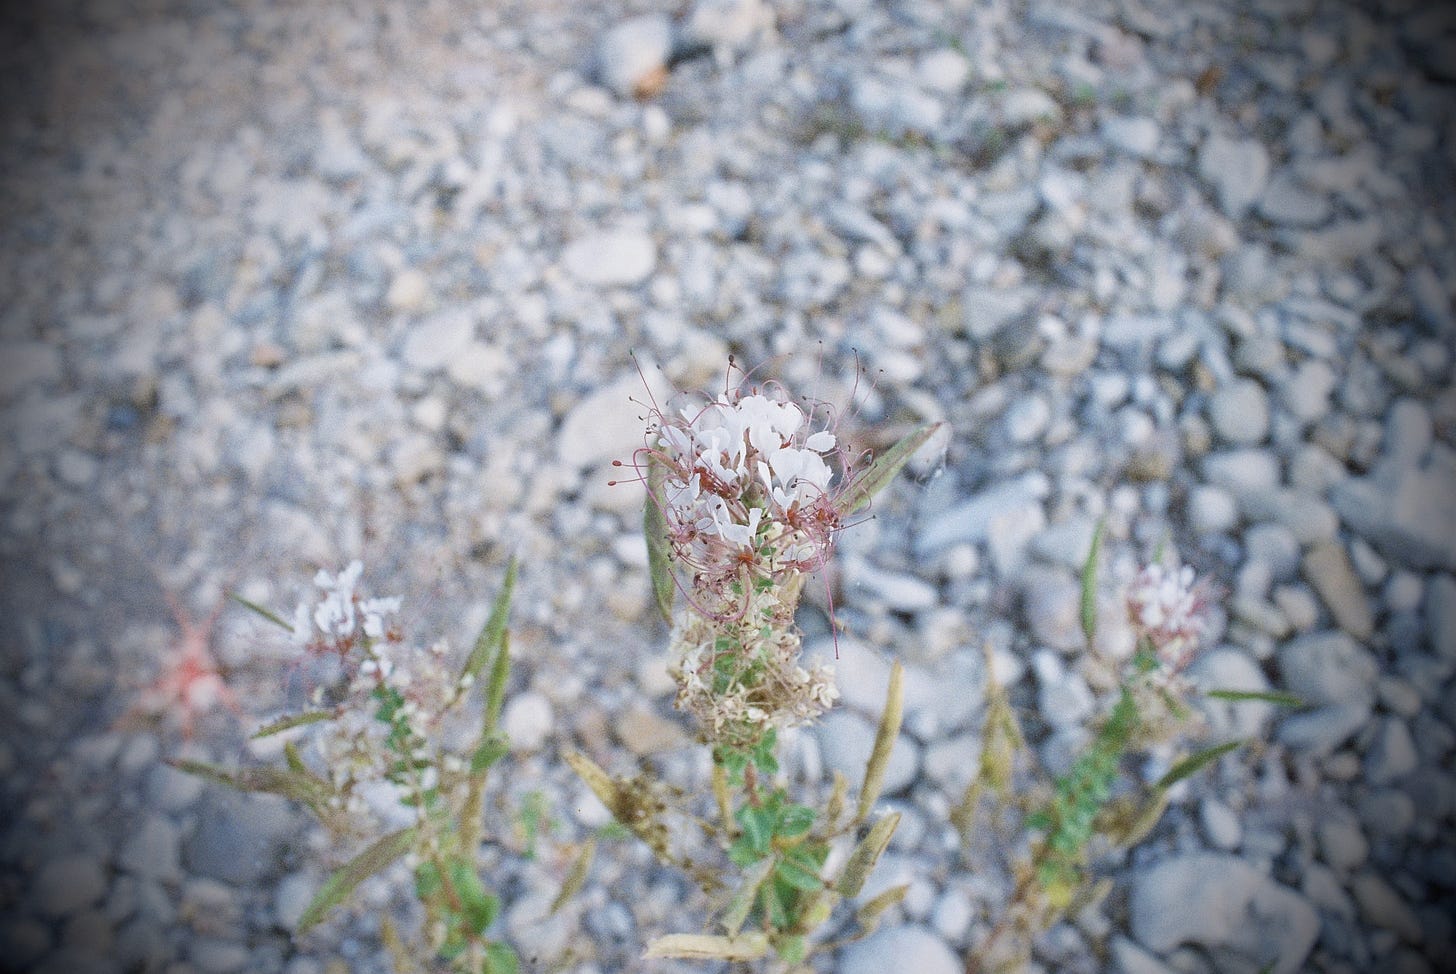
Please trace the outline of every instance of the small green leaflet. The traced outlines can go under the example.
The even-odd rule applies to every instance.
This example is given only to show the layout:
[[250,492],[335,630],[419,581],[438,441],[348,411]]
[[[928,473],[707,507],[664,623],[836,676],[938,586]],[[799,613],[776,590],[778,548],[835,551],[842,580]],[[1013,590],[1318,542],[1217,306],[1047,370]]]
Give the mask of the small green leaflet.
[[488,664],[496,658],[506,637],[506,628],[509,606],[518,573],[518,564],[513,556],[509,561],[503,582],[486,623],[478,637],[463,669],[462,676],[478,677]]
[[320,889],[298,921],[297,932],[303,933],[319,923],[329,910],[343,902],[361,882],[382,870],[404,855],[411,847],[415,838],[415,828],[411,827],[384,836],[332,874]]
[[773,858],[764,858],[745,870],[742,884],[730,900],[721,922],[728,936],[732,937],[738,934],[747,918],[758,895],[760,888],[774,869],[776,862]]
[[501,942],[492,942],[487,944],[485,949],[486,953],[485,964],[482,974],[518,974],[519,966],[517,955],[509,946]]
[[1190,776],[1221,757],[1246,743],[1245,739],[1235,739],[1200,751],[1178,762],[1157,782],[1155,787],[1165,789]]
[[476,748],[471,757],[470,766],[470,774],[477,775],[486,770],[509,751],[509,742],[503,733],[494,732],[486,735]]
[[588,840],[577,857],[560,890],[550,906],[549,914],[554,914],[582,889],[588,876],[594,859],[596,848],[596,840]]
[[315,710],[280,717],[266,724],[251,735],[251,739],[258,740],[298,727],[332,719],[337,715],[331,710]]
[[272,623],[290,632],[294,632],[294,626],[273,612],[235,593],[227,593],[230,598]]
[[1305,700],[1295,695],[1282,692],[1266,692],[1219,689],[1205,692],[1205,696],[1209,698],[1232,702],[1257,701],[1269,703],[1278,706],[1297,708],[1305,706]]
[[802,864],[786,858],[778,861],[775,872],[778,878],[792,887],[802,891],[813,892],[825,888],[825,883],[816,873],[807,868]]
[[212,764],[188,760],[168,761],[177,770],[244,792],[261,792],[275,794],[303,803],[318,810],[333,792],[333,787],[328,781],[298,767],[283,769],[271,767],[250,767],[232,771]]
[[1096,624],[1096,599],[1099,564],[1105,529],[1105,519],[1099,519],[1095,528],[1082,574],[1080,609],[1081,626],[1086,639],[1090,644],[1094,637]]
[[938,422],[923,427],[905,436],[875,459],[870,465],[849,483],[835,505],[841,516],[847,516],[869,503],[871,499],[889,484],[918,449],[926,443],[943,424]]

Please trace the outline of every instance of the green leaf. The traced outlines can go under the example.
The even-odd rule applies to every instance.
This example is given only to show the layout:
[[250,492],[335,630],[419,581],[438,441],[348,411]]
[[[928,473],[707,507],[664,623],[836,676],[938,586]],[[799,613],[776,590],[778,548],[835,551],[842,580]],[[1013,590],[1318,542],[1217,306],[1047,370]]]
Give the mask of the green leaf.
[[735,816],[741,827],[750,848],[760,855],[768,853],[773,836],[773,828],[775,821],[773,813],[768,809],[745,806]]
[[1259,701],[1285,707],[1298,708],[1307,705],[1303,699],[1295,695],[1282,692],[1265,692],[1217,689],[1208,691],[1204,695],[1209,698],[1233,702],[1254,701]]
[[754,748],[751,755],[751,759],[761,775],[770,777],[778,773],[779,767],[775,752],[777,745],[776,729],[770,728]]
[[1209,764],[1246,743],[1244,739],[1235,739],[1200,751],[1176,763],[1154,786],[1160,789],[1165,789],[1190,776]]
[[729,937],[737,935],[751,910],[761,887],[775,867],[775,861],[770,858],[763,858],[745,871],[742,883],[729,901],[721,922]]
[[649,572],[655,603],[665,622],[672,623],[672,610],[676,592],[676,584],[673,577],[670,559],[668,528],[663,513],[662,489],[668,473],[661,463],[649,458],[647,462],[647,497],[644,504],[643,529],[647,548]]
[[260,792],[274,794],[300,802],[316,809],[334,792],[329,782],[303,769],[296,768],[284,769],[269,767],[246,768],[233,771],[202,762],[181,760],[169,762],[176,769],[243,792]]
[[884,912],[903,900],[909,889],[909,883],[898,885],[884,891],[860,907],[855,917],[866,935],[877,927]]
[[785,930],[792,924],[785,901],[784,891],[792,895],[792,889],[782,891],[778,882],[770,881],[760,886],[760,900],[762,904],[765,917],[770,928],[777,930]]
[[772,861],[763,859],[767,852],[756,850],[747,835],[740,835],[729,847],[727,854],[730,861],[742,868],[746,868],[761,860]]
[[427,860],[420,863],[415,870],[415,888],[417,898],[423,902],[429,900],[440,892],[443,888],[443,882],[438,868],[433,861]]
[[477,639],[462,671],[462,675],[477,678],[486,667],[500,656],[506,636],[506,629],[510,602],[518,574],[518,563],[514,556],[509,560],[502,584],[487,621]]
[[1096,600],[1099,564],[1105,529],[1105,518],[1098,521],[1094,531],[1087,557],[1082,570],[1080,608],[1081,625],[1086,640],[1090,643],[1095,636],[1096,622]]
[[595,856],[596,844],[595,840],[588,840],[584,845],[551,905],[549,914],[554,914],[582,889],[588,876]]
[[797,889],[809,892],[814,892],[824,888],[825,884],[823,880],[817,873],[805,868],[796,862],[788,858],[778,861],[775,872],[777,877],[785,883]]
[[478,934],[484,931],[494,920],[498,912],[499,900],[487,892],[476,871],[468,861],[458,858],[450,861],[449,865],[452,888],[459,898],[465,921],[472,933]]
[[913,455],[944,424],[937,422],[922,427],[904,437],[879,456],[847,485],[834,505],[842,516],[847,516],[869,503],[871,499],[888,485]]
[[778,956],[785,963],[791,965],[800,963],[807,956],[808,948],[808,942],[806,936],[799,934],[779,937],[775,945]]
[[518,974],[519,968],[519,962],[516,953],[506,944],[499,942],[489,942],[485,948],[485,958],[481,974]]
[[777,835],[786,838],[795,838],[808,832],[813,826],[816,815],[815,809],[802,805],[790,805],[781,812],[778,822]]
[[228,597],[270,622],[290,632],[294,632],[294,626],[275,613],[235,593],[229,592]]
[[361,882],[384,869],[401,857],[412,847],[416,832],[414,826],[389,834],[376,841],[331,875],[315,896],[298,921],[297,932],[302,934],[319,923],[329,910],[343,902]]
[[509,675],[510,656],[509,651],[509,634],[504,634],[501,640],[500,646],[492,666],[486,693],[486,706],[483,721],[484,728],[494,728],[498,722],[503,705],[505,690]]
[[315,710],[280,717],[264,725],[251,735],[251,739],[256,740],[275,735],[294,728],[333,719],[337,714],[331,710]]
[[508,740],[504,734],[499,732],[493,732],[486,735],[477,746],[471,757],[470,766],[470,774],[477,775],[486,770],[509,751],[509,745]]

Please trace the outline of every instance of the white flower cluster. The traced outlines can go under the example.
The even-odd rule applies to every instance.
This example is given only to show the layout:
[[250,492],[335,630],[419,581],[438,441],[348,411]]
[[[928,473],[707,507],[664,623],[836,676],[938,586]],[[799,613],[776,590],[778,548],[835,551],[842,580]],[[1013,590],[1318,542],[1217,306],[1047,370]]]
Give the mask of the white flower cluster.
[[398,597],[362,599],[355,590],[363,570],[362,563],[356,558],[335,576],[321,569],[314,578],[314,584],[326,593],[317,604],[300,603],[295,610],[293,628],[294,641],[300,645],[312,644],[318,632],[335,641],[346,641],[355,636],[356,624],[369,639],[380,639],[385,633],[384,616],[398,613],[403,601]]
[[[358,591],[363,565],[356,559],[336,574],[320,570],[313,582],[324,594],[317,602],[299,604],[294,615],[294,639],[299,645],[335,652],[347,668],[348,680],[340,713],[317,740],[343,809],[358,811],[358,790],[386,783],[410,793],[432,784],[411,771],[401,779],[401,758],[408,769],[434,761],[433,742],[446,711],[460,699],[461,681],[448,665],[448,644],[440,642],[425,648],[407,643],[386,628],[386,618],[399,612],[402,603],[399,597],[369,598]],[[321,703],[323,688],[315,692]]]
[[680,559],[701,571],[715,574],[734,570],[744,557],[755,558],[761,545],[774,542],[773,567],[811,568],[828,551],[835,520],[804,516],[812,510],[830,511],[833,472],[821,455],[836,448],[836,437],[826,430],[809,433],[806,413],[796,404],[757,394],[722,398],[697,411],[683,410],[679,423],[662,422],[659,432],[662,455],[669,472],[664,491],[665,518]]
[[1135,578],[1127,591],[1127,603],[1131,622],[1138,633],[1152,643],[1160,658],[1176,667],[1181,665],[1203,637],[1208,624],[1209,603],[1206,588],[1196,581],[1194,570],[1187,566],[1172,570],[1156,563],[1146,566]]

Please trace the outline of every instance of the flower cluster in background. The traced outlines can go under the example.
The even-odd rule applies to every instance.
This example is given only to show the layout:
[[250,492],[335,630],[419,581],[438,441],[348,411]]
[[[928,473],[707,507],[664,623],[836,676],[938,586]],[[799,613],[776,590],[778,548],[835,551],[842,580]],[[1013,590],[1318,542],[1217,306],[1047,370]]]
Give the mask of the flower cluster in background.
[[[388,621],[403,606],[400,597],[367,597],[359,588],[363,565],[356,559],[335,575],[321,569],[313,579],[323,597],[299,603],[293,615],[294,643],[311,651],[336,656],[344,668],[334,718],[315,740],[333,788],[335,806],[357,817],[372,808],[409,804],[422,808],[419,796],[438,786],[434,740],[446,713],[468,686],[448,666],[449,645],[442,641],[426,646],[410,645]],[[325,703],[325,687],[314,689],[312,702],[316,707]]]
[[1185,667],[1209,627],[1210,593],[1207,585],[1197,581],[1192,567],[1169,568],[1155,562],[1142,569],[1129,586],[1126,598],[1130,619],[1140,639],[1148,643],[1160,662],[1175,673]]

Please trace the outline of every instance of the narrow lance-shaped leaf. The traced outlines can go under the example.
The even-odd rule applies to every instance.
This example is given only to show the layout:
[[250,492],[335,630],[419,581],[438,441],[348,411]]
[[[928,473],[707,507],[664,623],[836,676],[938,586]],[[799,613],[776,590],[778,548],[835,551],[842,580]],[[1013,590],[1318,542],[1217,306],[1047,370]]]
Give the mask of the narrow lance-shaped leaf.
[[764,957],[769,951],[769,941],[765,934],[755,932],[732,937],[710,935],[674,934],[661,937],[651,941],[643,959],[661,959],[670,958],[696,960],[752,961]]
[[411,965],[411,954],[388,916],[381,917],[380,938],[391,958],[392,964],[395,970],[402,971],[409,970]]
[[554,914],[582,889],[589,874],[596,850],[596,841],[588,840],[575,860],[569,873],[563,882],[561,890],[551,904],[549,913]]
[[264,725],[251,735],[251,739],[257,740],[272,736],[294,728],[333,719],[336,715],[335,711],[329,710],[314,710],[280,717]]
[[496,727],[503,707],[505,691],[509,676],[510,656],[510,642],[508,633],[503,633],[492,665],[485,696],[486,700],[483,722],[483,731],[488,733]]
[[742,882],[730,900],[721,921],[728,936],[733,937],[739,933],[758,895],[760,887],[769,877],[775,865],[775,860],[771,857],[760,860],[745,871]]
[[643,527],[647,550],[649,572],[655,603],[664,620],[671,623],[676,588],[670,563],[668,529],[663,513],[663,487],[668,473],[662,464],[649,458],[647,462],[647,497],[644,504]]
[[608,809],[615,809],[619,803],[618,789],[616,784],[607,773],[581,752],[573,750],[565,753],[564,758],[568,764]]
[[895,812],[887,815],[878,820],[849,856],[840,874],[835,889],[847,899],[858,895],[889,842],[901,819],[900,812]]
[[505,637],[509,607],[518,573],[518,562],[513,556],[509,561],[501,587],[486,623],[478,637],[462,671],[462,677],[476,677],[498,656]]
[[1157,789],[1137,816],[1129,825],[1124,835],[1119,838],[1119,844],[1130,847],[1143,841],[1151,832],[1161,818],[1167,807],[1169,799],[1166,789]]
[[909,884],[900,884],[881,893],[860,907],[856,914],[856,920],[861,928],[852,939],[856,940],[868,936],[877,928],[884,913],[896,904],[903,900],[909,889]]
[[1066,909],[1066,915],[1074,916],[1089,908],[1101,903],[1111,891],[1113,884],[1110,878],[1104,877],[1092,882],[1083,884],[1075,890]]
[[872,461],[870,465],[847,485],[835,505],[841,515],[847,516],[869,503],[871,499],[889,484],[917,450],[927,442],[943,424],[938,422],[922,427],[904,437]]
[[903,714],[903,666],[896,660],[891,669],[885,707],[877,731],[872,751],[866,769],[858,804],[856,820],[861,821],[865,819],[880,795],[891,752],[900,730]]
[[303,760],[297,746],[290,741],[284,744],[284,752],[286,763],[290,771],[296,775],[312,776]]
[[410,827],[382,837],[330,876],[315,896],[298,921],[297,929],[300,934],[319,923],[329,910],[341,903],[361,882],[392,864],[411,848],[415,837],[415,827]]
[[249,790],[241,784],[236,773],[220,766],[204,762],[182,759],[166,761],[170,766],[177,770],[203,779],[210,782],[243,791]]
[[237,602],[266,620],[290,632],[294,632],[294,626],[275,613],[235,593],[228,593],[229,598]]
[[1087,558],[1082,570],[1080,609],[1081,625],[1086,640],[1090,643],[1095,636],[1096,622],[1096,600],[1100,557],[1105,528],[1105,519],[1099,519],[1093,534]]
[[243,792],[259,792],[275,794],[315,807],[332,793],[332,787],[327,781],[302,769],[284,769],[269,767],[248,768],[231,771],[209,763],[186,760],[168,762],[176,769]]
[[839,769],[835,769],[833,773],[831,791],[826,808],[825,819],[825,827],[830,830],[837,828],[839,818],[843,814],[847,789],[847,779]]
[[1176,763],[1156,784],[1156,788],[1165,789],[1190,776],[1217,759],[1241,746],[1246,742],[1242,739],[1236,739],[1199,751]]
[[1305,706],[1305,700],[1295,695],[1282,692],[1267,692],[1218,689],[1207,691],[1204,695],[1209,698],[1232,702],[1258,701],[1286,707],[1297,708]]

